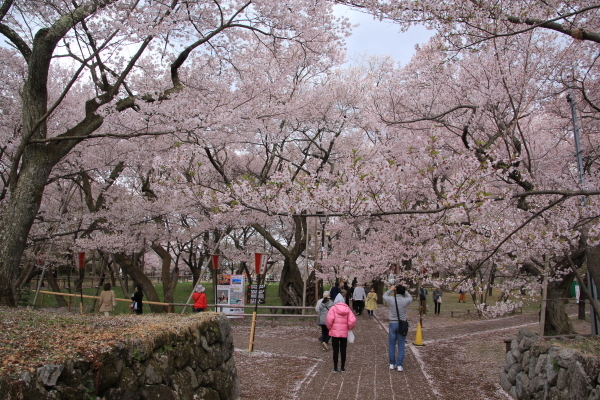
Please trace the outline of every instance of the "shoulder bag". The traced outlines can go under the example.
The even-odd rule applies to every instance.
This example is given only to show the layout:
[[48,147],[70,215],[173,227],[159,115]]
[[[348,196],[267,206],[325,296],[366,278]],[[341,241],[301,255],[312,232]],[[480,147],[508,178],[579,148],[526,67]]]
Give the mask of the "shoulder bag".
[[398,325],[399,323],[398,330],[397,334],[398,333],[401,335],[406,336],[408,332],[409,325],[408,321],[404,320],[400,320],[399,312],[396,295],[394,295],[394,299],[398,318]]

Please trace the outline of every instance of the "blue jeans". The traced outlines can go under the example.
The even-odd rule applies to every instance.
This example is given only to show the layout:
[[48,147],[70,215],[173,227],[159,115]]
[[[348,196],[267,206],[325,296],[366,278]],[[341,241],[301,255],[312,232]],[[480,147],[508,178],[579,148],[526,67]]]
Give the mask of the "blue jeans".
[[[401,335],[397,333],[399,326],[399,322],[389,322],[389,363],[398,366],[403,366],[403,361],[405,354],[405,350],[406,336]],[[398,351],[396,356],[396,343]]]

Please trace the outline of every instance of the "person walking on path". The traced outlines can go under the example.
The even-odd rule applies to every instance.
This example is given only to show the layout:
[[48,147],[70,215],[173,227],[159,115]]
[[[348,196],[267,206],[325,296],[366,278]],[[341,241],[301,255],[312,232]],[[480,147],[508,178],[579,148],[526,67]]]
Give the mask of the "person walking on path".
[[198,284],[192,296],[193,302],[194,300],[193,311],[195,313],[204,312],[207,308],[207,300],[205,292],[205,287],[202,286],[204,285]]
[[349,307],[350,305],[350,298],[351,300],[350,292],[350,288],[346,279],[345,279],[340,287],[341,293],[344,298],[345,302]]
[[330,290],[330,299],[335,300],[335,299],[337,296],[337,294],[341,293],[340,284],[338,280],[336,278],[336,280],[333,287]]
[[330,338],[329,331],[326,324],[326,320],[328,312],[334,304],[329,297],[329,291],[325,291],[323,294],[323,299],[319,300],[319,301],[316,307],[317,315],[318,319],[317,323],[321,328],[321,336],[319,339],[321,343],[324,350],[328,350],[328,345]]
[[421,286],[419,297],[420,301],[421,313],[423,315],[425,315],[427,310],[427,296],[428,292],[426,288],[422,287]]
[[346,351],[348,339],[348,331],[353,329],[356,325],[356,318],[349,307],[346,303],[342,295],[338,294],[334,301],[334,305],[328,311],[326,319],[326,325],[332,338],[333,354],[333,371],[338,372],[338,353],[341,357],[341,371],[345,372],[346,355]]
[[[404,286],[400,285],[395,285],[383,294],[383,299],[389,307],[389,326],[388,339],[389,367],[391,371],[396,368],[399,372],[403,371],[403,363],[405,352],[406,336],[399,333],[400,324],[407,321],[407,317],[406,313],[408,305],[412,302],[413,298],[406,290]],[[397,356],[396,353],[396,346],[397,348]]]
[[109,316],[114,309],[116,305],[116,297],[114,292],[111,288],[111,284],[107,282],[104,285],[104,290],[100,295],[98,308],[99,312],[103,312],[105,316]]
[[132,308],[134,313],[137,314],[142,314],[143,312],[143,306],[142,302],[143,298],[143,289],[141,285],[136,283],[135,287],[136,291],[134,293],[131,297],[132,302],[133,300]]
[[374,317],[374,312],[377,308],[377,298],[378,298],[374,288],[372,287],[367,295],[366,302],[366,307],[369,317],[372,318]]
[[364,288],[361,286],[357,286],[354,288],[352,300],[353,300],[353,305],[357,315],[361,315],[365,306],[366,294]]
[[459,292],[459,298],[458,302],[461,303],[461,302],[466,303],[466,294],[464,290],[462,289],[460,289]]
[[434,309],[434,314],[440,314],[443,293],[442,290],[438,287],[436,287],[433,293]]

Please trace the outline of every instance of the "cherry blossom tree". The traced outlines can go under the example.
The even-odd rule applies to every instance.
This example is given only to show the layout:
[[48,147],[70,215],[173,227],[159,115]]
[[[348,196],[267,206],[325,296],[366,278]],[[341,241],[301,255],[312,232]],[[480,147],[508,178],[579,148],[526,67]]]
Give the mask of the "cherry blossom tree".
[[[14,149],[6,158],[9,193],[6,197],[0,229],[1,245],[0,254],[0,304],[15,305],[14,286],[28,235],[42,200],[43,192],[53,168],[84,140],[102,137],[129,137],[174,133],[172,123],[144,118],[142,110],[147,106],[156,109],[165,106],[175,110],[187,107],[178,98],[187,85],[184,70],[194,73],[188,62],[191,54],[200,54],[213,61],[213,74],[218,74],[220,64],[226,64],[229,56],[245,46],[264,46],[274,55],[293,43],[306,58],[319,58],[320,54],[336,51],[340,24],[332,16],[330,3],[299,1],[288,4],[266,1],[186,1],[163,1],[147,2],[107,0],[74,2],[5,0],[0,7],[0,31],[16,50],[26,71],[20,90],[20,118]],[[63,60],[73,67],[59,77],[53,73]],[[55,82],[59,90],[50,91],[50,82]]]

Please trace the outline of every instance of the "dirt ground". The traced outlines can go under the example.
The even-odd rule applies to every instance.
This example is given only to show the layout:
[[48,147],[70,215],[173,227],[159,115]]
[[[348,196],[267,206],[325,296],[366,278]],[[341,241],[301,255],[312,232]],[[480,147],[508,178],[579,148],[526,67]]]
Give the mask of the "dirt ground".
[[[438,315],[426,314],[421,331],[423,347],[414,345],[419,316],[409,310],[410,331],[407,337],[405,372],[388,370],[387,343],[388,307],[380,306],[373,320],[365,314],[357,316],[356,342],[348,345],[347,372],[332,372],[332,352],[323,350],[317,338],[321,334],[315,318],[258,318],[253,352],[248,351],[250,318],[232,320],[236,363],[240,382],[241,400],[312,399],[400,399],[423,400],[432,399],[455,400],[491,400],[511,398],[499,385],[505,354],[505,339],[514,339],[519,329],[526,328],[535,331],[539,329],[537,314],[519,314],[494,320],[481,320],[472,315],[451,318],[448,311]],[[589,321],[577,320],[577,306],[569,306],[569,313],[577,333],[590,333]]]

